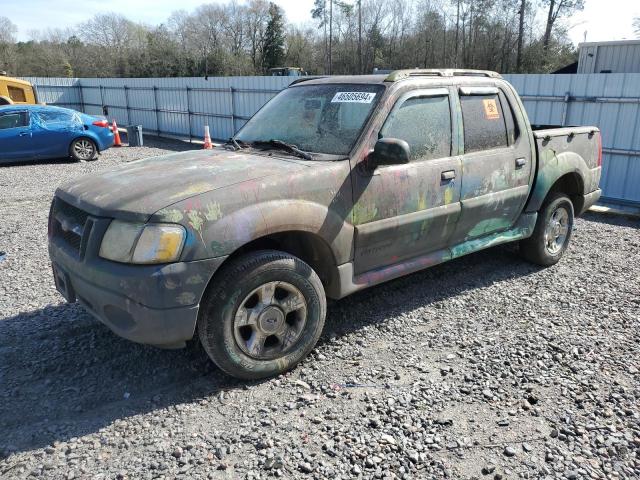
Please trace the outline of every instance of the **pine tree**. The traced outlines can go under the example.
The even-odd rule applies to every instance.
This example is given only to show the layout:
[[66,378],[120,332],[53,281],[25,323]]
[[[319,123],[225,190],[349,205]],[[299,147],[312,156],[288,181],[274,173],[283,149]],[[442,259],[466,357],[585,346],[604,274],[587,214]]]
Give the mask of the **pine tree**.
[[281,8],[274,3],[270,3],[269,10],[269,19],[266,27],[263,51],[263,60],[265,69],[283,66],[285,54],[285,41],[284,20]]

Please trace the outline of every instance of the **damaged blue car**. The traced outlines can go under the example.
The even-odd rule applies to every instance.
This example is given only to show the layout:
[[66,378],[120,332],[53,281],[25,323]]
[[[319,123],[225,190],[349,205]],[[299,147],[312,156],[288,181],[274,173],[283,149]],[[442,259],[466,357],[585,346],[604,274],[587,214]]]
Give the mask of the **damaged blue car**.
[[86,161],[95,160],[99,153],[111,147],[114,142],[114,135],[107,120],[69,109],[42,105],[11,105],[0,107],[0,163],[70,157],[77,161]]

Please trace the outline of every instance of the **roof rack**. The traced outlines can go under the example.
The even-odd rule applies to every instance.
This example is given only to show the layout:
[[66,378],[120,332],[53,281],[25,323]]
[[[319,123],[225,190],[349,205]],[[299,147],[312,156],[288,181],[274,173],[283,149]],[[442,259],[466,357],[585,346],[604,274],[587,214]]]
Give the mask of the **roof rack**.
[[393,82],[411,77],[428,76],[450,77],[455,76],[475,76],[495,78],[503,78],[500,74],[496,72],[483,70],[461,69],[408,69],[406,70],[396,70],[390,73],[385,79],[386,82]]

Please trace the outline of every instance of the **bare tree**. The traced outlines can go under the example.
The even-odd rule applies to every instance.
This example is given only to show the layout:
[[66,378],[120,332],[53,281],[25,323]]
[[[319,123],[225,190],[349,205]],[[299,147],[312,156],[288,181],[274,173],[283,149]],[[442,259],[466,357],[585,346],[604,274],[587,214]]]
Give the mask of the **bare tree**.
[[544,34],[543,37],[543,47],[545,51],[548,50],[553,28],[558,18],[569,15],[577,11],[584,9],[584,0],[543,0],[543,5],[547,6],[547,15]]

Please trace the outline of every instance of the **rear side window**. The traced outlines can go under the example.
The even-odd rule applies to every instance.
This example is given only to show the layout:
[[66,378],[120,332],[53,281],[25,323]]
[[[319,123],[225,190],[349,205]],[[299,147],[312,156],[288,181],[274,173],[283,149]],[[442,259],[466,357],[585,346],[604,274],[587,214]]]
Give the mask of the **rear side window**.
[[0,130],[7,129],[22,127],[28,126],[28,114],[25,112],[14,112],[0,115]]
[[410,160],[424,160],[448,157],[451,153],[451,114],[448,96],[426,96],[409,98],[398,108],[393,110],[381,131],[383,137],[403,139],[410,145]]
[[12,101],[17,102],[26,102],[26,95],[24,90],[20,88],[12,86],[8,86],[8,94]]
[[70,112],[58,111],[42,111],[37,114],[43,122],[47,124],[60,123],[66,123],[72,121],[72,115]]
[[473,152],[508,146],[507,133],[502,107],[499,98],[497,94],[486,94],[484,95],[461,95],[460,99],[461,101],[464,129],[464,133],[465,153]]

